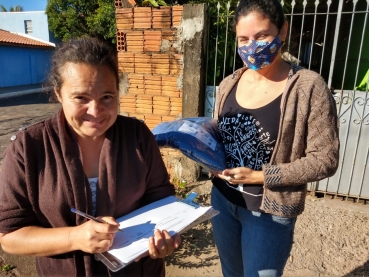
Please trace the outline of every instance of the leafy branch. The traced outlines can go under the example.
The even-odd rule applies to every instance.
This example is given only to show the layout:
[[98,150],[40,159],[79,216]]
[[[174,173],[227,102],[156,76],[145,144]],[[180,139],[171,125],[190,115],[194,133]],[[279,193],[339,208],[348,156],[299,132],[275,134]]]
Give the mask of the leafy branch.
[[149,6],[157,8],[161,6],[167,6],[168,4],[163,0],[146,0],[140,1],[142,0],[136,0],[138,1],[133,1],[131,2],[135,2],[137,6],[139,6],[144,7]]

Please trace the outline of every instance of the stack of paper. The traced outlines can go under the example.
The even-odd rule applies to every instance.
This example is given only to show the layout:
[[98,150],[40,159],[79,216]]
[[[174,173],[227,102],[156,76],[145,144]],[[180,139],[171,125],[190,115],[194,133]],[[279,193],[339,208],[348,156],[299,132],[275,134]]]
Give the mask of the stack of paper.
[[154,235],[154,229],[167,230],[171,236],[177,233],[181,233],[219,213],[210,206],[206,207],[200,206],[192,202],[186,202],[173,196],[170,196],[150,204],[122,217],[118,218],[119,228],[124,229],[123,233],[117,232],[112,246],[107,252],[95,255],[113,271],[117,271],[147,252],[148,250],[148,241],[149,237]]

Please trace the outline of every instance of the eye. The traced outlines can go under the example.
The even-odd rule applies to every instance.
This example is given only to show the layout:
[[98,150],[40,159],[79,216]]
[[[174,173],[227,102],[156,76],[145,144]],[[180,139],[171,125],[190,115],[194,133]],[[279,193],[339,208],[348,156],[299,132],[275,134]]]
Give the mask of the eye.
[[85,103],[89,100],[84,96],[80,95],[76,95],[74,98],[75,101],[79,103]]
[[268,37],[266,36],[268,35],[263,34],[262,33],[259,37],[258,35],[258,40],[263,40]]
[[112,101],[115,97],[116,96],[111,94],[107,94],[102,97],[102,101],[107,102],[108,102]]

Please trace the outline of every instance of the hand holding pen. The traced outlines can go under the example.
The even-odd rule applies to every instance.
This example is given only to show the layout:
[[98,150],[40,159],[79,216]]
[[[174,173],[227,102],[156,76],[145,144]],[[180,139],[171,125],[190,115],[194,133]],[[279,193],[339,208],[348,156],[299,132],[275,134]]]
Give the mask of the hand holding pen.
[[71,251],[77,250],[81,250],[87,253],[101,253],[109,250],[112,245],[119,226],[113,217],[108,216],[96,218],[85,213],[72,208],[71,211],[80,216],[90,219],[83,223],[79,225],[73,227],[69,227],[70,232],[68,236],[68,240],[70,244]]
[[[100,219],[92,216],[76,209],[75,208],[71,208],[71,210],[72,212],[77,214],[88,219],[94,220],[95,221],[101,223],[110,224],[108,223],[107,222]],[[120,232],[124,232],[123,229],[118,228],[119,233]]]

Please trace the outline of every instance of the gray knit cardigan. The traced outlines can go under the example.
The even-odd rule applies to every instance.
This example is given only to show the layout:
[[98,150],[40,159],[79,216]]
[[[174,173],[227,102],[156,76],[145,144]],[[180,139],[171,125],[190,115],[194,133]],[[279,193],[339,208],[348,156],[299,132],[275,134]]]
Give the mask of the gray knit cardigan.
[[[337,171],[339,156],[339,145],[338,122],[335,102],[326,84],[321,76],[312,71],[291,65],[287,84],[282,96],[281,105],[281,114],[278,135],[274,152],[269,163],[263,166],[264,178],[264,191],[260,210],[266,213],[287,217],[295,217],[303,212],[305,204],[305,199],[307,192],[307,183],[317,181],[331,176]],[[225,101],[232,89],[247,69],[243,68],[236,71],[221,82],[216,99],[215,118],[218,118],[223,108]]]

